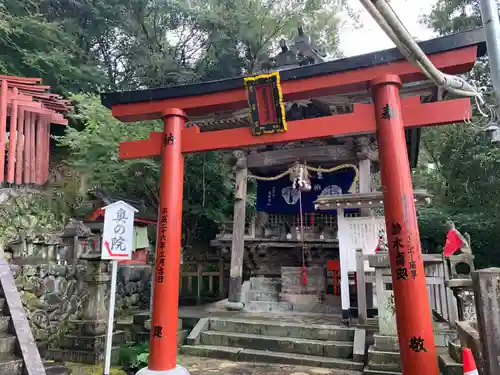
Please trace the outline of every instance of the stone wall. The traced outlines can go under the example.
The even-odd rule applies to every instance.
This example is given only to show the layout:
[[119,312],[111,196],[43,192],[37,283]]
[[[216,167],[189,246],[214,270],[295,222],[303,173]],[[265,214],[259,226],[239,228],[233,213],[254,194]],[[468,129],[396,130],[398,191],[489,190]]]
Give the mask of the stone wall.
[[324,267],[308,267],[306,271],[307,279],[307,285],[302,285],[302,267],[281,267],[281,292],[287,294],[308,294],[321,295],[325,293],[326,280]]
[[[68,265],[44,264],[33,265],[29,264],[18,265],[11,263],[11,268],[31,325],[35,338],[40,345],[56,348],[61,339],[70,329],[70,320],[81,320],[88,297],[88,289],[84,280],[88,264],[82,260],[77,266]],[[149,310],[151,283],[151,267],[140,265],[121,265],[118,272],[116,305],[115,316],[119,318],[141,310]],[[110,300],[108,287],[106,302]]]

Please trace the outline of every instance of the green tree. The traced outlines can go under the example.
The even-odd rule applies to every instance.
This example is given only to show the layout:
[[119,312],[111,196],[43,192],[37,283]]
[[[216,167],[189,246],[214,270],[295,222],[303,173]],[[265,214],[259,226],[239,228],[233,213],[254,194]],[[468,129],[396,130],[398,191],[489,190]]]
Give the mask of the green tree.
[[[435,195],[433,207],[420,210],[421,232],[430,245],[431,250],[440,251],[444,243],[445,221],[453,220],[461,231],[471,233],[473,250],[477,256],[476,261],[478,266],[486,266],[499,263],[495,244],[498,240],[497,228],[500,224],[500,154],[496,145],[492,144],[488,135],[483,131],[489,120],[482,117],[476,105],[472,123],[451,125],[424,129],[422,137],[422,158],[417,169],[414,173],[416,184],[425,187]],[[443,35],[464,30],[481,24],[479,5],[479,1],[463,0],[439,0],[425,21],[439,33]],[[493,99],[487,94],[491,85],[487,61],[484,58],[466,78],[477,85],[486,87],[485,99],[491,103]]]
[[[158,159],[119,160],[118,150],[120,142],[148,138],[150,131],[161,131],[162,124],[158,121],[125,124],[112,117],[111,112],[100,104],[98,97],[90,95],[77,95],[72,98],[77,104],[75,117],[86,125],[80,132],[70,127],[65,135],[57,138],[59,145],[66,149],[68,161],[78,170],[85,174],[88,186],[95,188],[103,188],[115,194],[132,197],[140,197],[153,212],[157,212],[159,202],[158,189],[160,163]],[[185,159],[183,231],[187,245],[201,239],[213,238],[217,224],[226,220],[232,212],[234,181],[221,153],[209,152],[202,155],[187,155]]]
[[85,63],[82,51],[75,45],[73,36],[65,31],[61,24],[48,21],[38,13],[32,12],[28,4],[23,1],[7,0],[0,4],[0,49],[2,58],[0,60],[0,74],[43,78],[44,83],[52,86],[54,91],[64,93],[83,90],[88,91],[97,91],[100,74],[95,65]]

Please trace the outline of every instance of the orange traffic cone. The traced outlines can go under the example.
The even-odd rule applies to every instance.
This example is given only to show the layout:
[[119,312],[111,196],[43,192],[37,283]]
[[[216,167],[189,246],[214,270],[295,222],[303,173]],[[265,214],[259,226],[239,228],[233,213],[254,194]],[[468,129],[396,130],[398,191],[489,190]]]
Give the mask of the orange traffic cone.
[[478,372],[474,357],[470,349],[468,348],[464,348],[463,353],[463,365],[464,375],[479,375]]

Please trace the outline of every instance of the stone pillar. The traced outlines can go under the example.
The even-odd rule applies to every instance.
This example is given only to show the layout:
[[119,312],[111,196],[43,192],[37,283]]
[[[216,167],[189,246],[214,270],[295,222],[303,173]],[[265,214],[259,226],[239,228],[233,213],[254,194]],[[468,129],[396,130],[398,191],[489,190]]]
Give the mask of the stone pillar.
[[[104,359],[104,353],[106,337],[106,330],[108,313],[107,308],[108,301],[107,294],[111,277],[108,271],[108,261],[101,261],[99,253],[86,253],[79,258],[86,262],[86,269],[83,277],[87,294],[87,298],[83,307],[81,319],[77,320],[71,320],[70,323],[76,328],[70,333],[66,334],[62,341],[61,346],[63,350],[51,350],[55,360],[94,364],[101,363]],[[123,331],[114,331],[113,338],[113,351],[118,350],[120,346],[124,344],[126,338]]]
[[106,292],[111,277],[107,271],[107,266],[108,262],[105,262],[100,259],[100,255],[90,256],[85,255],[80,258],[83,260],[87,260],[87,270],[85,276],[85,280],[88,293],[88,299],[86,304],[84,307],[83,320],[89,322],[89,324],[83,323],[83,328],[82,332],[91,335],[97,335],[104,334],[106,330],[107,319]]
[[480,334],[484,364],[484,375],[496,375],[500,374],[500,281],[500,268],[488,268],[472,272],[473,286],[476,306],[477,318],[477,322]]
[[233,152],[233,160],[236,177],[235,198],[234,207],[233,228],[232,237],[231,260],[230,276],[228,301],[225,307],[229,310],[242,310],[244,307],[241,294],[242,284],[242,276],[244,253],[244,242],[245,226],[246,206],[247,184],[248,171],[247,169],[246,156],[244,151],[237,150]]

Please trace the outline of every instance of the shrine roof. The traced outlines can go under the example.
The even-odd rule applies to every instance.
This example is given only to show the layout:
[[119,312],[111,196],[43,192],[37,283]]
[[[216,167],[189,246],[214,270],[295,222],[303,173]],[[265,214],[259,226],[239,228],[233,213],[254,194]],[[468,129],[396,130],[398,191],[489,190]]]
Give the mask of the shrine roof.
[[[101,94],[102,103],[109,108],[116,105],[128,104],[199,96],[244,88],[243,76],[225,79],[177,86],[155,88],[143,90],[105,93]],[[304,79],[323,75],[332,74],[389,64],[403,60],[403,55],[395,48],[375,52],[352,57],[339,59],[322,63],[295,68],[280,70],[280,77],[281,81]],[[469,47],[477,46],[477,58],[486,54],[486,47],[482,28],[478,28],[429,40],[418,43],[424,52],[429,55],[437,54]]]

